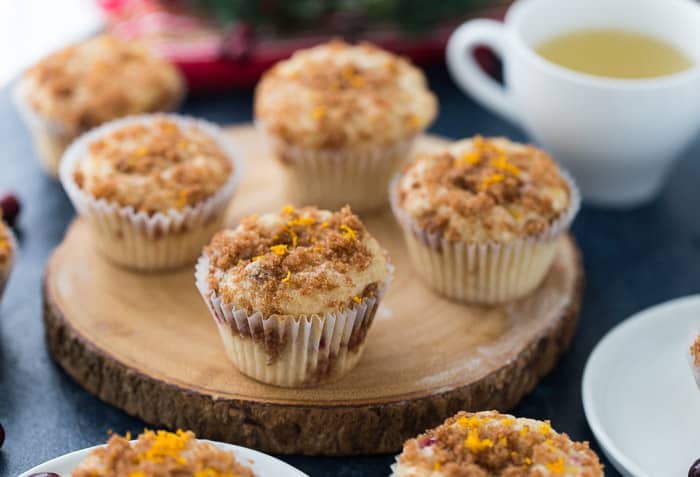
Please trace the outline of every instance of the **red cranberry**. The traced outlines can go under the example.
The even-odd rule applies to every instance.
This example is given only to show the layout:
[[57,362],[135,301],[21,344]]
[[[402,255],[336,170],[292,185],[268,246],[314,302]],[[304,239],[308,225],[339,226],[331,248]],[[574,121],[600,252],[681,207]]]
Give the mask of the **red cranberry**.
[[0,208],[2,212],[2,217],[5,222],[9,225],[13,225],[16,219],[19,214],[21,206],[17,196],[11,193],[6,193],[1,195],[0,196]]
[[436,441],[436,439],[432,437],[427,437],[420,441],[419,440],[419,445],[420,449],[432,446]]
[[50,472],[43,472],[39,473],[35,473],[28,476],[29,477],[60,477],[60,475],[56,473]]
[[697,459],[691,466],[688,472],[688,477],[700,477],[700,459]]

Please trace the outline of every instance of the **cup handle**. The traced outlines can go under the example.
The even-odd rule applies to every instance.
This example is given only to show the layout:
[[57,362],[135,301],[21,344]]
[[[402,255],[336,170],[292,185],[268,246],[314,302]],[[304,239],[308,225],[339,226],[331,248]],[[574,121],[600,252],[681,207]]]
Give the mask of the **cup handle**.
[[449,72],[460,88],[470,95],[485,107],[492,110],[506,119],[516,124],[520,123],[507,88],[500,85],[483,71],[476,61],[471,53],[473,48],[480,45],[484,45],[492,49],[505,61],[504,25],[500,22],[486,19],[477,19],[465,23],[456,29],[448,41],[446,51],[446,61]]

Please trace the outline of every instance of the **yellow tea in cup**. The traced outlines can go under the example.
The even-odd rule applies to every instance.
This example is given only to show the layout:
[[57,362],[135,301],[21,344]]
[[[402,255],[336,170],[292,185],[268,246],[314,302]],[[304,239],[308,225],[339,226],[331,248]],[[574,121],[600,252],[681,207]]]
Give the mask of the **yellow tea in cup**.
[[631,79],[650,78],[678,73],[690,68],[693,64],[690,58],[676,46],[648,35],[620,30],[610,29],[608,30],[582,30],[566,33],[545,41],[535,48],[537,53],[548,60],[566,68],[593,75],[606,77]]

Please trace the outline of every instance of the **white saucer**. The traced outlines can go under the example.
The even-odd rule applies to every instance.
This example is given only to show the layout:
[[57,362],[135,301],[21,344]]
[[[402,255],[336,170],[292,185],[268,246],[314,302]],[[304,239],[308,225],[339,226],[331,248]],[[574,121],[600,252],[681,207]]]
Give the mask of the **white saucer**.
[[[250,466],[257,477],[308,477],[307,475],[291,466],[277,459],[265,454],[251,449],[224,443],[209,441],[204,442],[211,442],[219,448],[233,452],[236,458],[240,463]],[[22,474],[18,477],[27,477],[33,473],[44,472],[53,472],[58,474],[62,477],[70,477],[72,471],[79,463],[83,461],[92,450],[101,446],[96,446],[67,454],[63,456],[53,459],[33,468]]]
[[627,477],[686,476],[691,464],[700,457],[700,393],[692,375],[687,356],[692,332],[700,329],[700,294],[671,301],[651,308],[632,316],[608,333],[598,344],[589,359],[584,373],[582,390],[584,410],[589,424],[600,446],[616,468]]

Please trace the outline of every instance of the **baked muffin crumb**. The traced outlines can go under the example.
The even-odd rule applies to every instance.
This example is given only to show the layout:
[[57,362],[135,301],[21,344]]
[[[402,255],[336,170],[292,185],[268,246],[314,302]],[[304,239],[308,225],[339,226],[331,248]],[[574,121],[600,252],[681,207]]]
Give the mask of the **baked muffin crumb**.
[[567,435],[554,432],[549,422],[515,417],[492,411],[474,413],[461,412],[445,421],[442,425],[406,442],[399,458],[396,473],[398,477],[420,477],[424,476],[471,477],[538,477],[576,475],[582,477],[603,477],[602,467],[597,457],[586,443],[572,442]]
[[76,162],[72,175],[74,181],[79,188],[96,199],[101,199],[151,215],[171,209],[181,209],[201,203],[219,191],[233,173],[232,162],[218,142],[198,126],[179,124],[175,120],[161,118],[148,122],[127,124],[112,131],[89,144],[85,157]]
[[373,293],[388,275],[388,260],[385,253],[367,231],[361,221],[347,206],[335,213],[311,207],[296,209],[288,205],[278,214],[246,217],[236,229],[223,231],[216,235],[205,251],[210,261],[208,277],[209,287],[228,304],[233,303],[251,313],[259,311],[265,315],[308,315],[340,310],[360,302],[363,297]]
[[108,35],[101,35],[81,43],[69,46],[48,56],[26,71],[21,83],[23,95],[33,110],[61,126],[67,136],[73,136],[115,118],[133,114],[171,110],[183,95],[184,87],[182,79],[174,66],[133,42],[122,41]]
[[13,252],[12,247],[12,242],[8,228],[2,220],[2,215],[0,212],[0,266],[6,265],[10,261]]
[[335,149],[360,145],[391,143],[411,137],[427,127],[437,114],[437,100],[428,89],[424,74],[407,60],[367,43],[352,45],[338,40],[297,52],[289,59],[281,62],[265,73],[256,90],[255,99],[255,114],[267,130],[290,144],[317,149]]
[[544,152],[532,146],[517,144],[502,138],[476,138],[459,141],[441,150],[424,153],[405,168],[397,185],[398,205],[426,232],[439,235],[451,241],[482,242],[506,242],[516,238],[539,235],[568,210],[572,194],[568,183],[563,179],[555,162]]
[[695,340],[692,344],[690,348],[690,353],[693,358],[693,361],[695,365],[700,366],[700,334],[698,334]]
[[129,442],[130,436],[113,435],[105,446],[95,450],[72,472],[72,477],[169,477],[254,477],[252,470],[236,461],[235,456],[230,452],[222,450],[210,443],[197,441],[193,432],[179,430],[175,432],[145,430],[133,444]]

